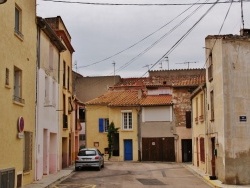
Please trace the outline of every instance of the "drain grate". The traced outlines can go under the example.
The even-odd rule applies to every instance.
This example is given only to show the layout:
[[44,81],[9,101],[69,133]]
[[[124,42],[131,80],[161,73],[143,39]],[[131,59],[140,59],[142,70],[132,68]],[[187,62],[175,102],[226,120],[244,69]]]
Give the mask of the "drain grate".
[[144,185],[166,185],[164,183],[156,179],[136,179]]

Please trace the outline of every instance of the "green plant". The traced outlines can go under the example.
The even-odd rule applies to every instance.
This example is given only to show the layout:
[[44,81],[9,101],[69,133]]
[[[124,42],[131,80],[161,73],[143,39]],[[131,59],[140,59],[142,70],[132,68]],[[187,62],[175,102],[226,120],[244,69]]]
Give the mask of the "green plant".
[[118,131],[119,128],[115,128],[115,126],[113,122],[111,122],[108,128],[108,135],[107,133],[108,141],[108,145],[109,151],[108,149],[109,158],[109,160],[112,154],[113,148],[113,142],[114,134],[119,132]]

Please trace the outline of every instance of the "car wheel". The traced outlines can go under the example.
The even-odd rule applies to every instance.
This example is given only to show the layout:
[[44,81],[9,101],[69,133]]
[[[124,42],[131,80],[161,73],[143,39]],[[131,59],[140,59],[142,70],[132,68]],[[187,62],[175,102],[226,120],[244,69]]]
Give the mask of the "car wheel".
[[101,170],[101,166],[98,166],[97,170],[100,171]]
[[104,161],[101,167],[104,168]]

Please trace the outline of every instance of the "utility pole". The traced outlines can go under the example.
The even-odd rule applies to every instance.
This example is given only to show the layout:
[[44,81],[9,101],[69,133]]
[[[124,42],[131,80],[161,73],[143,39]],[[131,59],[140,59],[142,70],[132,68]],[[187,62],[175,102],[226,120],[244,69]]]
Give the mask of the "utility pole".
[[114,67],[114,86],[115,84],[115,64],[116,64],[114,60],[113,63],[112,63]]

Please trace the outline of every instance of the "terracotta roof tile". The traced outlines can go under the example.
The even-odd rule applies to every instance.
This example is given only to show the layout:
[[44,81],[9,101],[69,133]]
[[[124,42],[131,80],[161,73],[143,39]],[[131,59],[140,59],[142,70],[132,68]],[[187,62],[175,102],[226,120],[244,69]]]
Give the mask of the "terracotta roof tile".
[[159,105],[167,105],[172,104],[172,96],[170,95],[149,95],[147,96],[141,101],[141,105],[144,106]]
[[155,105],[167,105],[172,104],[172,96],[170,95],[155,95],[143,96],[143,93],[139,98],[140,95],[138,91],[134,90],[117,90],[115,91],[109,91],[103,95],[99,97],[85,103],[87,105],[98,105],[117,106],[136,106],[140,105],[144,106]]
[[117,91],[109,91],[103,95],[90,101],[89,101],[85,104],[89,105],[90,104],[95,104],[113,106],[132,106],[139,105],[141,100],[141,99],[138,98],[138,91],[134,90],[119,90]]

